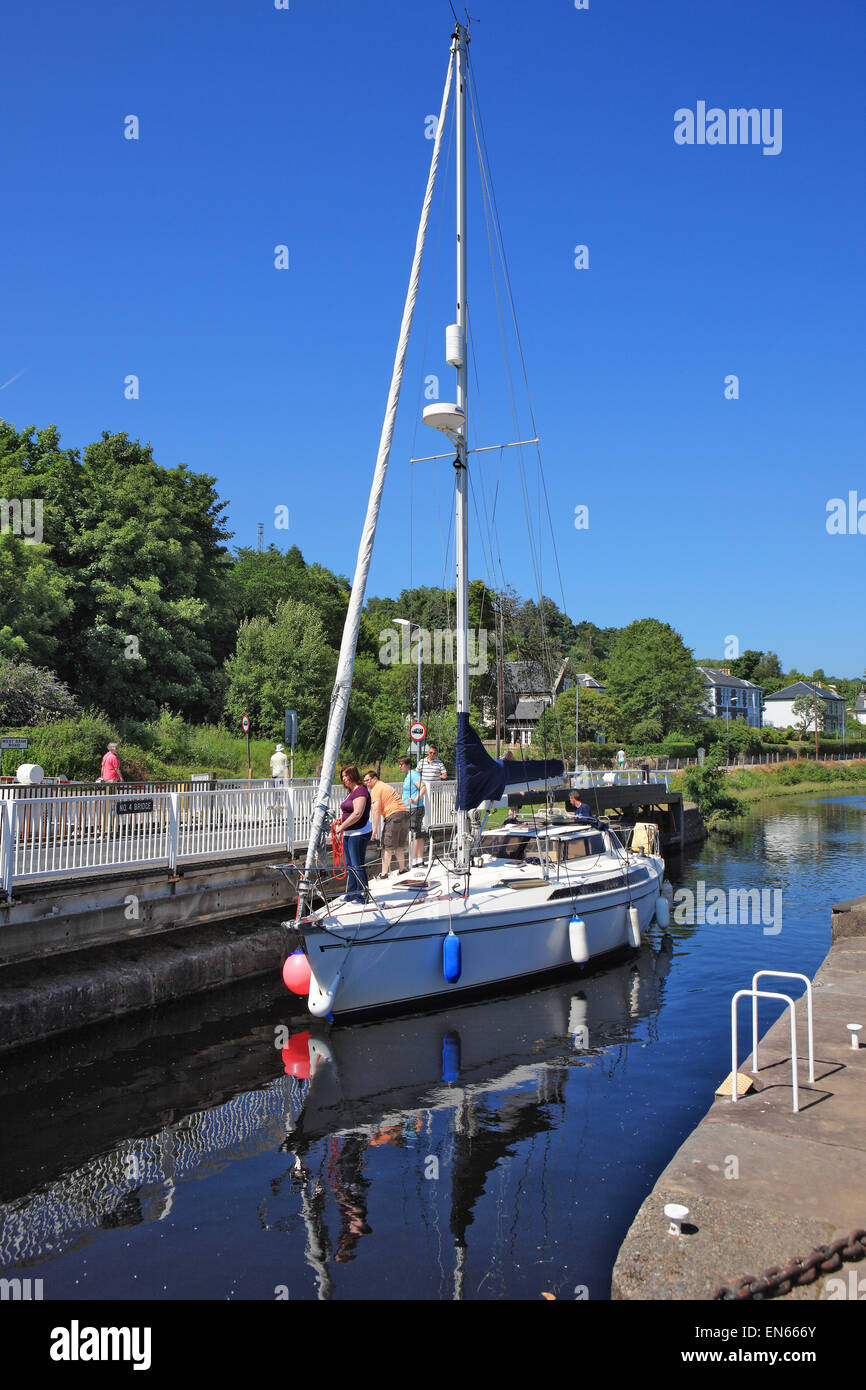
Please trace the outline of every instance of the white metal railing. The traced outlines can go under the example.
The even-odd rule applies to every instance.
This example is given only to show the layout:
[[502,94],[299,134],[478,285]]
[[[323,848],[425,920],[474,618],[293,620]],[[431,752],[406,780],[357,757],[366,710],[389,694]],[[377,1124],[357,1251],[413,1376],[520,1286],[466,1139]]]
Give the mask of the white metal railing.
[[[37,878],[75,875],[105,868],[128,868],[164,863],[173,872],[180,862],[263,849],[285,849],[290,853],[308,842],[317,787],[310,779],[293,785],[268,780],[264,783],[177,791],[144,791],[124,785],[85,794],[0,800],[0,885],[10,897],[13,883]],[[439,828],[453,824],[456,783],[449,780],[428,788],[425,827]],[[334,785],[329,800],[331,813],[336,817],[346,789]]]
[[752,1048],[753,1074],[758,1075],[757,1002],[759,998],[778,1000],[784,1002],[788,1008],[790,1023],[792,1082],[792,1113],[799,1113],[799,1093],[797,1069],[798,1065],[795,1002],[791,996],[783,993],[757,989],[757,980],[764,975],[785,978],[795,978],[805,980],[807,985],[807,1018],[809,1061],[809,1080],[814,1083],[814,1052],[811,983],[806,977],[798,973],[763,970],[753,976],[752,988],[737,991],[731,999],[731,1045],[732,1065],[731,1078],[732,1088],[731,1101],[736,1104],[738,1097],[738,1047],[737,1006],[741,998],[747,997],[752,999]]
[[128,868],[164,863],[173,872],[180,861],[247,850],[282,848],[294,850],[293,794],[287,787],[272,787],[149,793],[132,797],[106,792],[91,795],[7,801],[0,806],[2,833],[0,840],[0,879],[8,898],[14,881],[83,873],[102,868]]
[[652,770],[645,776],[642,769],[617,770],[585,770],[579,769],[576,774],[572,771],[569,775],[572,785],[582,788],[597,787],[643,785],[662,785],[669,790],[670,773]]

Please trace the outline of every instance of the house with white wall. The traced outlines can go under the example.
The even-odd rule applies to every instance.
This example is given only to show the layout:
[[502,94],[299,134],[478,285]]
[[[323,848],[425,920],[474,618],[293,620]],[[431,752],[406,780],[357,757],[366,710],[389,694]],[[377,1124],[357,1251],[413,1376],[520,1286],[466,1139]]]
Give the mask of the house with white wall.
[[[815,686],[810,682],[800,680],[764,698],[764,725],[775,728],[801,727],[803,716],[794,716],[793,707],[796,700],[805,698],[813,703],[816,698],[824,704],[823,720],[819,710],[819,730],[831,734],[843,731],[845,716],[845,699],[833,687]],[[814,716],[810,707],[805,732],[815,732]]]

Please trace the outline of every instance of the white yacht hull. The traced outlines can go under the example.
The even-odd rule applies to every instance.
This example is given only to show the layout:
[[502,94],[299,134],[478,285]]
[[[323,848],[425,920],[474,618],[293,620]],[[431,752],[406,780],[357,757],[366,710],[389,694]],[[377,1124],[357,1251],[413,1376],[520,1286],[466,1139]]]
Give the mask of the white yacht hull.
[[[568,926],[575,912],[585,924],[589,961],[633,946],[627,909],[636,907],[641,933],[650,925],[662,881],[663,861],[649,856],[641,862],[646,872],[630,886],[551,899],[551,893],[564,887],[561,879],[536,887],[471,890],[467,898],[452,891],[419,903],[413,893],[397,888],[382,895],[374,907],[339,910],[300,925],[312,975],[309,1005],[312,1014],[340,1018],[368,1011],[446,1001],[491,986],[501,986],[575,965]],[[450,927],[460,940],[461,963],[459,979],[449,983],[443,971],[443,943]]]

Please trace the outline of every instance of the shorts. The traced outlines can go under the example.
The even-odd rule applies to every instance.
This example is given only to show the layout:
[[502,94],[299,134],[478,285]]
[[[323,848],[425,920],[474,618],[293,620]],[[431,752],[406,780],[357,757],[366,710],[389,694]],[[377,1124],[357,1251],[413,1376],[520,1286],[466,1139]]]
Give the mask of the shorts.
[[383,849],[396,849],[403,848],[407,841],[408,833],[409,811],[393,813],[385,819],[383,828],[381,845]]
[[409,815],[409,828],[415,835],[420,834],[423,828],[424,816],[424,805],[410,808]]

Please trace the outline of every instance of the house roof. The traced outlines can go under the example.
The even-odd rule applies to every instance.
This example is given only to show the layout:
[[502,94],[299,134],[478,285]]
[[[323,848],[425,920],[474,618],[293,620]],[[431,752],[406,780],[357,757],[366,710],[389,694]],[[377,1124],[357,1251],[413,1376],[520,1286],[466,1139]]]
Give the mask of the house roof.
[[536,661],[520,661],[516,662],[505,662],[503,666],[504,683],[517,695],[528,695],[537,692],[552,693],[553,681],[545,671],[541,663]]
[[541,699],[520,698],[518,702],[514,713],[508,717],[507,722],[514,720],[539,720],[546,707],[546,702]]
[[697,670],[704,676],[709,685],[723,687],[743,688],[761,690],[760,686],[753,682],[737,677],[716,669],[698,666]]
[[[811,683],[801,680],[771,695],[765,695],[765,704],[770,701],[793,700],[803,696],[812,697],[815,689]],[[844,703],[844,698],[837,693],[819,685],[816,692],[818,697],[825,700]]]

